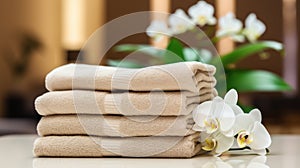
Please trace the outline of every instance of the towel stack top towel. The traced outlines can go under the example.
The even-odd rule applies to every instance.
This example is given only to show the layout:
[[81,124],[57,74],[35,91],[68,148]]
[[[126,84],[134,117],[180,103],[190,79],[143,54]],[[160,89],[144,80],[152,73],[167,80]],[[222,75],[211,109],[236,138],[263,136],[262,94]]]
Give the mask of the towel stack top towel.
[[198,62],[183,62],[179,63],[170,64],[153,66],[137,69],[133,69],[113,67],[78,64],[70,64],[59,67],[55,69],[46,76],[46,87],[49,91],[77,89],[92,90],[98,90],[111,91],[116,90],[139,91],[152,91],[156,90],[171,91],[185,90],[198,93],[201,88],[210,87],[214,87],[216,82],[213,76],[216,70],[214,66],[200,63]]

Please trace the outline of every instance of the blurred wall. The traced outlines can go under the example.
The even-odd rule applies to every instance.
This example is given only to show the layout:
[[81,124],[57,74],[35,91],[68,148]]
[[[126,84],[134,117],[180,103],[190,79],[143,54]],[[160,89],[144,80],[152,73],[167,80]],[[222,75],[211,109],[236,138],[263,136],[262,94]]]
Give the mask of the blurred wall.
[[[62,8],[63,0],[9,0],[1,0],[0,3],[0,59],[0,116],[3,116],[5,112],[5,103],[4,99],[8,93],[12,91],[23,92],[29,100],[28,102],[29,106],[33,104],[35,97],[45,91],[44,86],[44,79],[46,74],[54,68],[63,64],[67,63],[66,51],[72,48],[64,48],[62,44],[63,39],[62,28]],[[27,33],[31,34],[39,40],[43,45],[42,49],[37,51],[32,55],[27,73],[20,80],[16,80],[12,73],[11,68],[5,60],[5,56],[12,53],[16,56],[20,55],[20,41],[22,33]],[[106,0],[82,0],[84,3],[84,20],[83,24],[84,30],[81,35],[82,39],[82,46],[89,37],[89,36],[106,21]],[[68,19],[74,19],[71,14]],[[17,57],[13,60],[18,60],[21,59]]]
[[[109,22],[120,17],[131,13],[144,11],[148,11],[150,8],[150,0],[127,0],[123,1],[117,0],[106,0],[106,22]],[[116,45],[123,44],[131,43],[136,44],[142,44],[149,43],[149,39],[147,35],[145,33],[141,34],[136,34],[125,38],[120,40]],[[128,53],[118,53],[114,51],[112,47],[108,52],[106,55],[107,58],[114,59],[119,59],[123,58],[128,55],[126,54]],[[110,39],[111,36],[114,36],[114,31],[116,30],[107,30],[106,35],[106,39]],[[150,17],[149,16],[149,20],[145,20],[144,22],[148,22],[150,21]],[[141,23],[139,24],[143,24],[145,23]]]
[[[63,53],[60,42],[61,38],[60,26],[61,24],[61,4],[60,0],[49,0],[45,1],[35,0],[28,0],[24,1],[20,0],[1,0],[0,5],[0,26],[1,24],[0,33],[0,74],[1,78],[0,87],[0,116],[4,114],[4,97],[11,89],[17,89],[12,87],[20,87],[21,90],[30,91],[36,87],[42,87],[45,74],[55,67],[59,65],[63,64]],[[43,48],[32,55],[32,59],[30,62],[28,71],[25,75],[23,81],[18,81],[19,84],[16,84],[10,68],[4,58],[4,54],[8,54],[9,52],[18,53],[20,52],[18,46],[20,42],[20,36],[23,32],[32,34],[38,38],[43,44]]]
[[[243,0],[241,1],[236,1],[236,14],[239,19],[245,20],[249,13],[255,13],[258,19],[262,20],[266,24],[267,30],[261,38],[261,40],[275,40],[283,43],[283,25],[282,4],[282,0]],[[283,56],[276,52],[271,51],[269,56],[266,60],[258,55],[246,58],[238,63],[241,68],[252,68],[269,70],[278,74],[278,75],[282,75],[283,69]]]

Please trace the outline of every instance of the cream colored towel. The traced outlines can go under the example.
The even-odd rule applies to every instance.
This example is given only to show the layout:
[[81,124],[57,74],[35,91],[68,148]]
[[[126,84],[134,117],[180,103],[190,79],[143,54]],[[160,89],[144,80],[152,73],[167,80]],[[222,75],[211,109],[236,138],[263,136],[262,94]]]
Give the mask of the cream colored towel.
[[166,91],[182,90],[186,90],[197,93],[202,88],[207,87],[214,88],[216,81],[213,76],[215,72],[215,68],[214,66],[196,62],[181,62],[177,63],[157,66],[153,66],[139,69],[130,69],[102,66],[79,64],[70,64],[59,67],[49,73],[46,78],[46,87],[49,91],[60,90],[82,89],[93,90],[107,90],[105,91],[118,90],[143,91],[163,90]]
[[190,134],[195,133],[192,129],[194,122],[191,115],[187,116],[171,117],[143,116],[128,117],[122,116],[112,116],[90,115],[57,115],[53,116],[47,116],[42,118],[38,124],[37,129],[39,136],[60,135],[85,135],[104,136],[121,137],[144,136],[185,136]]
[[185,137],[138,137],[122,138],[100,137],[78,136],[55,136],[41,137],[36,140],[34,144],[34,156],[69,157],[98,157],[113,156],[136,157],[183,157],[187,158],[192,157],[198,153],[201,148],[198,142],[199,135],[198,133]]
[[192,112],[193,109],[201,102],[212,99],[218,93],[213,89],[203,89],[203,95],[197,96],[190,92],[138,92],[112,93],[105,92],[83,91],[78,90],[70,91],[59,91],[49,92],[37,98],[35,102],[36,111],[41,115],[66,114],[101,114],[136,115],[152,115],[171,116],[186,115]]

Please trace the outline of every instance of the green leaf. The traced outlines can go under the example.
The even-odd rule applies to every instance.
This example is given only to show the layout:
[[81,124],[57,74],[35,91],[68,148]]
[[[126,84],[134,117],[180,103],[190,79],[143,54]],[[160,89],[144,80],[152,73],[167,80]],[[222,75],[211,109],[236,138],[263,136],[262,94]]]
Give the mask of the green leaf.
[[151,56],[158,57],[162,58],[164,56],[165,52],[164,50],[160,49],[157,48],[150,45],[146,45],[130,44],[123,44],[115,47],[114,50],[118,52],[140,52]]
[[146,45],[132,44],[121,44],[123,45],[118,45],[115,47],[114,48],[115,51],[120,52],[130,52],[138,50],[149,47],[151,47],[150,45]]
[[184,61],[183,46],[180,41],[174,38],[171,38],[169,43],[166,49],[161,49],[148,45],[128,44],[119,45],[114,48],[115,51],[120,52],[139,52],[158,58],[163,61],[163,63],[167,64],[171,63],[180,62]]
[[180,62],[184,61],[184,57],[183,50],[184,46],[182,45],[180,41],[174,38],[171,38],[169,43],[166,49],[167,50],[164,55],[163,59],[166,64],[178,62]]
[[292,89],[285,81],[275,74],[267,71],[259,70],[228,70],[226,71],[227,85],[227,89],[235,88],[238,91],[242,92],[263,91],[288,91]]
[[108,60],[107,63],[110,66],[120,67],[127,68],[140,68],[144,67],[144,66],[133,61],[125,60]]
[[174,53],[181,58],[184,59],[183,49],[184,47],[180,41],[174,38],[171,38],[169,43],[167,47],[167,50],[172,52]]
[[229,64],[235,63],[236,62],[248,56],[258,53],[267,49],[273,49],[279,51],[283,50],[283,46],[281,43],[273,41],[259,41],[261,42],[252,43],[241,46],[237,48],[233,51],[230,53],[226,54],[220,57],[224,66],[226,66]]

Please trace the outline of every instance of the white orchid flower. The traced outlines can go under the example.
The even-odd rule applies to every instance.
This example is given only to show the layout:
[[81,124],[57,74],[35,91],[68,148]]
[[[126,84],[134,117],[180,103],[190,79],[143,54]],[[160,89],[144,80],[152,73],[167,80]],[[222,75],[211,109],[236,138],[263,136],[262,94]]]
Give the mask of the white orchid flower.
[[254,42],[265,32],[266,28],[265,24],[261,21],[257,19],[257,16],[253,13],[251,13],[246,19],[245,24],[246,26],[243,32],[243,33],[247,38],[250,42]]
[[204,1],[199,1],[198,3],[194,5],[189,8],[188,12],[194,22],[195,23],[201,26],[203,26],[207,24],[210,25],[215,25],[216,23],[216,18],[212,15],[214,15],[214,8],[213,6],[209,4]]
[[242,22],[236,18],[235,19],[235,15],[231,12],[226,15],[220,18],[219,21],[219,25],[220,29],[216,32],[216,36],[219,37],[229,36],[230,37],[235,41],[239,42],[243,42],[244,40],[244,36],[240,34],[242,30],[243,26]]
[[174,14],[171,14],[169,18],[169,23],[173,34],[180,34],[192,29],[196,26],[195,25],[192,21],[186,14],[182,9],[177,9]]
[[209,134],[213,133],[219,130],[221,133],[229,137],[234,135],[232,128],[234,126],[235,120],[235,116],[240,114],[244,112],[236,105],[238,97],[237,93],[236,91],[232,89],[225,96],[223,101],[223,99],[219,97],[215,97],[212,101],[207,101],[199,105],[193,112],[193,117],[195,122],[195,126],[193,128],[194,130],[199,131],[204,131]]
[[157,41],[159,41],[159,40],[163,38],[161,37],[167,36],[171,36],[172,34],[170,29],[169,29],[167,24],[163,21],[157,20],[153,20],[155,21],[152,21],[150,25],[147,29],[146,31],[147,35],[153,38]]
[[222,98],[218,97],[216,97],[211,101],[207,101],[199,105],[193,112],[193,117],[195,121],[195,126],[192,128],[197,131],[203,131],[209,134],[213,133],[219,130],[223,133],[229,136],[231,136],[232,135],[228,135],[235,122],[235,115],[233,111],[228,104],[226,104]]
[[266,153],[266,148],[268,148],[271,144],[271,139],[270,135],[267,130],[261,123],[262,117],[261,118],[261,113],[258,109],[254,109],[248,114],[241,114],[236,116],[236,122],[234,128],[234,133],[237,134],[237,143],[240,148],[247,147],[245,146],[250,147],[253,151],[261,155],[265,155]]

